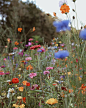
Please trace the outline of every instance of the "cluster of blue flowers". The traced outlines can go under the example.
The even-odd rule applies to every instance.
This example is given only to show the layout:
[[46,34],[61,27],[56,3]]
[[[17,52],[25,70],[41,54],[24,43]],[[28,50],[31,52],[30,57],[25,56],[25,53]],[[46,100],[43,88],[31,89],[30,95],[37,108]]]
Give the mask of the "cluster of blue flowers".
[[68,20],[64,20],[59,22],[55,21],[54,20],[53,24],[56,28],[56,31],[59,32],[68,30],[72,30],[71,29],[69,26],[70,21]]
[[68,56],[69,56],[69,52],[66,50],[61,50],[63,51],[59,51],[54,54],[55,59],[59,58],[62,59]]
[[86,29],[82,30],[81,29],[79,36],[81,39],[86,40]]

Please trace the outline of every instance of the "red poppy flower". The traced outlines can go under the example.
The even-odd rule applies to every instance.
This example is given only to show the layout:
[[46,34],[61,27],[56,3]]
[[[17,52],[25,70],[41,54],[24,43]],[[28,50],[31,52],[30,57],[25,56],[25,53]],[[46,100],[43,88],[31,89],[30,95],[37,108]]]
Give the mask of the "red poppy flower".
[[23,102],[26,103],[26,97],[23,97]]
[[28,82],[27,81],[26,86],[30,86],[30,83]]
[[41,89],[40,88],[39,84],[38,87],[36,87],[37,90]]
[[76,62],[78,62],[78,59],[76,59]]
[[42,46],[40,45],[35,45],[29,48],[31,49],[29,50],[39,48]]
[[12,81],[12,83],[16,83],[14,84],[19,83],[19,79],[17,78],[13,78]]
[[61,89],[67,91],[66,87],[61,87]]

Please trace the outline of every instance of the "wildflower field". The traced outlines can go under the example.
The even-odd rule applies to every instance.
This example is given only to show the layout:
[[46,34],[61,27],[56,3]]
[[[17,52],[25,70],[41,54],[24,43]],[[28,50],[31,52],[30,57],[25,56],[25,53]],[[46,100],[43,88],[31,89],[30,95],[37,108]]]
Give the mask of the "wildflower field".
[[[24,48],[21,43],[16,40],[12,42],[12,46],[14,46],[13,51],[15,52],[11,53],[8,53],[8,47],[10,42],[10,38],[7,38],[7,46],[5,46],[5,50],[4,51],[0,56],[0,108],[86,108],[86,57],[85,53],[86,49],[86,27],[79,32],[76,30],[75,32],[74,30],[71,22],[71,26],[69,26],[70,21],[68,18],[67,20],[63,20],[58,22],[56,21],[53,22],[53,26],[55,27],[57,32],[62,33],[62,35],[57,37],[58,38],[53,38],[52,42],[51,43],[51,49],[50,51],[48,46],[44,41],[44,45],[42,45],[38,44],[38,40],[35,41],[34,46],[33,43],[34,39],[29,37],[28,41],[28,45],[24,45],[28,48],[25,51]],[[63,15],[64,13],[66,16],[70,9],[66,2],[66,0],[62,1],[64,2],[60,1],[60,9]],[[21,32],[23,28],[18,28],[18,31]],[[33,26],[33,33],[36,29],[35,26],[34,28]],[[74,4],[76,0],[73,0]],[[23,49],[20,52],[19,49]],[[18,46],[21,44],[21,47]],[[56,16],[55,12],[54,15]]]

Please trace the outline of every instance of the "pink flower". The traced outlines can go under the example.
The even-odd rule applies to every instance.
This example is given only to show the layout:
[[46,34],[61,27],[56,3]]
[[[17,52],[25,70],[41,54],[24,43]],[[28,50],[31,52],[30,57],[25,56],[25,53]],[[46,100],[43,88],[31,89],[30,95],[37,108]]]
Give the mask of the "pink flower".
[[44,71],[43,74],[45,75],[51,73],[48,71]]
[[4,61],[6,61],[6,58],[4,58]]
[[61,51],[61,49],[58,50]]
[[15,47],[13,49],[15,50],[19,48]]
[[37,73],[30,73],[29,76],[31,78],[35,77],[36,75],[37,77]]
[[78,59],[76,59],[76,62],[78,62]]
[[32,45],[32,43],[30,42],[27,43],[29,44],[24,46],[28,46],[27,47]]
[[45,52],[45,49],[44,48],[40,49],[43,51],[41,52]]
[[25,60],[28,61],[33,59],[30,57],[26,57]]
[[41,106],[39,101],[39,106],[43,107],[42,106],[42,104]]
[[4,72],[0,72],[0,75],[5,75],[5,73]]
[[1,68],[4,68],[6,66],[2,65]]
[[34,39],[30,38],[29,41],[32,41]]
[[33,44],[30,42],[28,42],[28,46],[31,46]]
[[24,51],[17,53],[22,56],[23,56],[23,52]]
[[55,68],[53,67],[46,67],[46,70],[49,70]]
[[29,89],[32,90],[33,90],[39,86],[36,84],[35,84]]
[[35,43],[38,43],[38,41],[35,41]]

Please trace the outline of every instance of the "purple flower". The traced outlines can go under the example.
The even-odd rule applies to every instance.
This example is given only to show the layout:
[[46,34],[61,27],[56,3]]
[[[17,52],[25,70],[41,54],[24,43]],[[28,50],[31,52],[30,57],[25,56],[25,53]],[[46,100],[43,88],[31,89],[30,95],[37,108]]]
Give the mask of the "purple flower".
[[59,1],[59,6],[60,8],[63,4],[67,4],[67,1],[65,0],[61,0],[63,1]]
[[60,78],[65,78],[65,76],[63,75],[61,75]]
[[31,78],[35,77],[36,75],[37,77],[37,73],[30,73],[29,76]]
[[44,71],[43,74],[45,75],[51,73],[48,71]]

